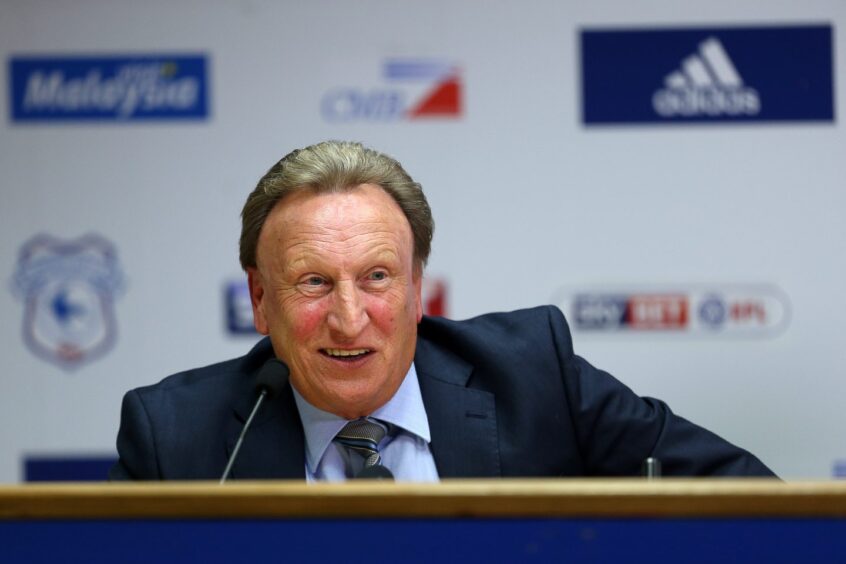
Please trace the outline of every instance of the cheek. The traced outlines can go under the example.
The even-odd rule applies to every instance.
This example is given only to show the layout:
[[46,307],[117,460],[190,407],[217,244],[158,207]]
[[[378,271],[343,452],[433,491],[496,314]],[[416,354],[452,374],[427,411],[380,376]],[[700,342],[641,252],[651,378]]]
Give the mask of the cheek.
[[286,316],[288,328],[290,332],[290,339],[299,342],[303,342],[319,333],[325,318],[325,307],[319,304],[303,304],[290,308],[287,312]]
[[393,307],[391,303],[383,300],[373,300],[367,309],[368,310],[371,323],[385,332],[390,332],[396,326],[398,311]]
[[376,297],[370,300],[367,308],[371,322],[385,332],[393,333],[399,325],[405,324],[408,320],[416,315],[416,306],[413,297],[405,295],[405,292],[397,292],[392,294],[388,294],[384,296]]

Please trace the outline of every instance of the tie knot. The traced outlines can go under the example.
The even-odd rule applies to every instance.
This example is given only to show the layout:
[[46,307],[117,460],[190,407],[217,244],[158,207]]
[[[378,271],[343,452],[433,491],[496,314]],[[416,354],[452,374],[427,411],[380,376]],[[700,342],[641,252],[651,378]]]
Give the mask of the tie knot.
[[378,450],[378,445],[388,432],[387,425],[378,420],[367,418],[360,418],[346,424],[342,430],[336,435],[335,440],[348,448],[360,453],[365,459],[365,467],[369,467],[380,463],[381,461]]

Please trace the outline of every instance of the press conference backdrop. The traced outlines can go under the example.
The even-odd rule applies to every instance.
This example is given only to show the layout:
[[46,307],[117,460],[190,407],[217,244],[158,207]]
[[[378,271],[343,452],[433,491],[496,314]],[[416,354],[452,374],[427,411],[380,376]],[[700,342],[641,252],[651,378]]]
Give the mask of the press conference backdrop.
[[25,480],[25,461],[112,459],[122,393],[177,371],[243,354],[253,345],[248,298],[237,260],[240,206],[262,173],[290,149],[329,138],[358,140],[397,157],[426,190],[438,224],[425,289],[427,311],[456,318],[553,302],[565,310],[578,352],[640,393],[663,398],[679,413],[750,449],[785,478],[826,478],[846,473],[844,410],[846,359],[843,313],[846,309],[846,131],[842,124],[844,47],[837,34],[846,24],[846,5],[841,0],[796,2],[737,0],[677,5],[664,2],[456,1],[415,2],[359,1],[83,1],[68,3],[0,1],[0,51],[4,60],[0,141],[0,481]]

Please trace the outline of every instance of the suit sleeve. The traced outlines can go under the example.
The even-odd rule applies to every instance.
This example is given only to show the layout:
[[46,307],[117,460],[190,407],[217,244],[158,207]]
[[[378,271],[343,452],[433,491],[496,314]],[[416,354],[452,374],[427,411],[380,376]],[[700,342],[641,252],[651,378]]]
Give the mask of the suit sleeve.
[[774,473],[753,455],[710,432],[673,413],[665,403],[654,398],[640,397],[611,375],[594,367],[585,360],[573,354],[569,331],[564,317],[557,308],[550,308],[550,324],[561,367],[565,390],[587,475],[618,476],[638,476],[644,460],[649,457],[659,458],[665,476],[746,476],[773,477]]
[[159,470],[154,437],[149,416],[142,399],[137,390],[133,390],[124,395],[121,412],[121,421],[117,439],[118,460],[110,470],[109,475],[109,480],[157,480],[161,477]]

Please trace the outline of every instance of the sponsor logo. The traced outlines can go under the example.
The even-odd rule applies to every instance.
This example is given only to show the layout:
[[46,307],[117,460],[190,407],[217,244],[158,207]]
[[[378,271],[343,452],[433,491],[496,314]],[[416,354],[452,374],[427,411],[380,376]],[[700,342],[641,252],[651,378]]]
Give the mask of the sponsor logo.
[[832,466],[832,477],[836,479],[846,479],[846,459],[841,459],[839,460],[835,460]]
[[251,301],[248,284],[245,280],[229,281],[225,286],[224,298],[225,306],[226,327],[228,332],[233,335],[253,335],[257,334],[254,325],[254,321]]
[[670,330],[685,329],[688,324],[689,301],[686,295],[674,294],[643,293],[637,294],[596,294],[580,293],[575,296],[571,310],[576,326],[581,329],[601,330],[625,328],[633,330]]
[[653,96],[653,107],[658,114],[665,117],[684,115],[690,116],[703,115],[713,116],[746,114],[753,115],[760,113],[761,104],[758,92],[754,89],[744,86],[743,80],[719,40],[714,36],[699,44],[699,54],[686,57],[682,62],[681,69],[671,73],[664,80],[665,88],[657,91]]
[[758,121],[834,121],[834,77],[832,27],[828,25],[709,28],[617,29],[589,29],[581,31],[582,97],[584,123],[589,124]]
[[668,288],[654,287],[619,288],[563,291],[562,298],[557,301],[570,320],[574,330],[590,333],[659,333],[698,336],[774,336],[783,331],[788,323],[789,307],[786,296],[776,287],[769,285],[727,285],[695,286]]
[[321,113],[324,119],[330,122],[368,121],[387,122],[402,120],[441,119],[456,119],[462,116],[462,90],[461,73],[458,67],[448,62],[438,60],[404,59],[393,59],[385,62],[382,69],[382,84],[370,87],[344,87],[332,89],[323,96],[321,102]]
[[424,277],[421,291],[424,313],[429,316],[433,316],[448,317],[448,287],[445,279],[436,277]]
[[139,56],[122,57],[12,57],[9,66],[11,93],[11,115],[14,122],[79,121],[94,120],[117,121],[201,119],[208,117],[207,60],[202,56]]
[[66,241],[44,234],[33,237],[21,247],[13,283],[13,290],[24,303],[23,333],[24,341],[32,353],[65,369],[74,369],[107,353],[115,343],[116,325],[113,305],[115,296],[122,288],[123,278],[114,246],[101,236],[90,234],[74,240]]
[[[253,321],[253,312],[247,282],[242,279],[227,282],[224,287],[224,303],[227,332],[234,336],[253,336],[257,334]],[[431,316],[448,316],[448,287],[445,279],[424,277],[422,288],[422,300],[425,314]]]

